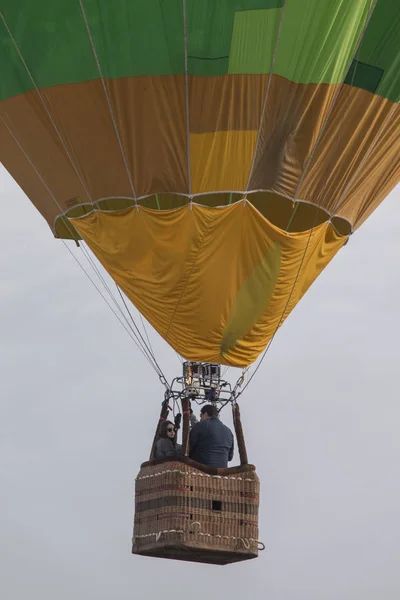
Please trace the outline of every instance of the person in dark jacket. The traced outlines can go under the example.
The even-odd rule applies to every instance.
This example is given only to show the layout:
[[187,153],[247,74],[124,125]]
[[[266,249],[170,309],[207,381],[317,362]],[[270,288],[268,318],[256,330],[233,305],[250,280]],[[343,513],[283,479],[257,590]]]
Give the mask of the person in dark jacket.
[[181,453],[181,446],[176,443],[176,428],[173,422],[167,420],[162,423],[160,429],[159,438],[156,444],[155,458],[162,458],[176,456]]
[[[161,424],[159,435],[156,445],[155,458],[163,458],[181,455],[181,445],[177,443],[177,435],[180,425],[182,416],[179,412],[175,418],[175,424],[167,420]],[[198,422],[192,411],[189,418],[191,427]]]
[[234,438],[230,429],[219,420],[217,408],[210,404],[202,407],[200,415],[201,420],[193,426],[190,432],[190,450],[189,454],[190,458],[202,464],[219,468],[226,468],[233,457],[234,449]]

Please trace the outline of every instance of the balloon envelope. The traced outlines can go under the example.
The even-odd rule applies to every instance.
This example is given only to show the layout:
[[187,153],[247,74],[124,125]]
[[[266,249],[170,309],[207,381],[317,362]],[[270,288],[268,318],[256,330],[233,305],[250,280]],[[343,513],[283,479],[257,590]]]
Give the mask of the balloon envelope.
[[57,237],[85,240],[113,278],[161,335],[185,358],[243,366],[255,360],[276,330],[330,260],[398,182],[400,171],[400,6],[397,0],[173,0],[80,0],[4,1],[0,26],[0,159],[47,221]]

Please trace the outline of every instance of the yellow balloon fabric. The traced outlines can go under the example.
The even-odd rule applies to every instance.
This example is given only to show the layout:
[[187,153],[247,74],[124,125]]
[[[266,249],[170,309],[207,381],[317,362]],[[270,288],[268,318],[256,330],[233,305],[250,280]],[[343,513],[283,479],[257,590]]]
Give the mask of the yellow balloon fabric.
[[212,208],[193,204],[175,210],[163,211],[135,207],[117,212],[97,211],[72,221],[73,225],[120,287],[164,339],[180,354],[189,360],[208,361],[239,367],[251,364],[263,350],[273,334],[323,269],[345,242],[346,238],[337,234],[329,222],[321,224],[311,230],[298,233],[289,233],[271,224],[247,200],[226,207]]

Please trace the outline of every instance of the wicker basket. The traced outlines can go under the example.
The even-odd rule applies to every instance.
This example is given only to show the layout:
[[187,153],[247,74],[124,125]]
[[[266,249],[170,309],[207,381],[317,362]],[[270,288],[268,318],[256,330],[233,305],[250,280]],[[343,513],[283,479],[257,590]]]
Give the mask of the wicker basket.
[[144,463],[136,479],[135,494],[135,514],[132,553],[142,555],[224,565],[230,563],[258,557],[258,527],[259,481],[253,465],[223,469],[206,467],[186,458],[176,457],[169,460],[160,460]]

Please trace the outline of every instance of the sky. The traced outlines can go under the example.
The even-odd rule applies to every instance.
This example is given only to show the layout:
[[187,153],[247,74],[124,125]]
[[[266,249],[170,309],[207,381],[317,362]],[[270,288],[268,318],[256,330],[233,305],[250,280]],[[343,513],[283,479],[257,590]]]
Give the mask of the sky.
[[[400,189],[395,190],[329,265],[280,329],[262,366],[241,399],[241,409],[250,460],[256,465],[261,481],[260,538],[267,547],[257,560],[221,567],[131,556],[134,480],[141,463],[148,458],[163,391],[155,374],[61,241],[53,238],[48,226],[4,169],[0,174],[1,221],[0,288],[0,596],[2,600],[120,600],[165,598],[203,600],[205,596],[236,600],[249,596],[277,600],[397,600],[400,596],[400,480],[399,473],[400,439],[399,373],[400,303]],[[150,334],[155,353],[168,379],[180,374],[180,364],[176,356],[154,332]],[[83,253],[72,244],[70,248],[84,265]]]

